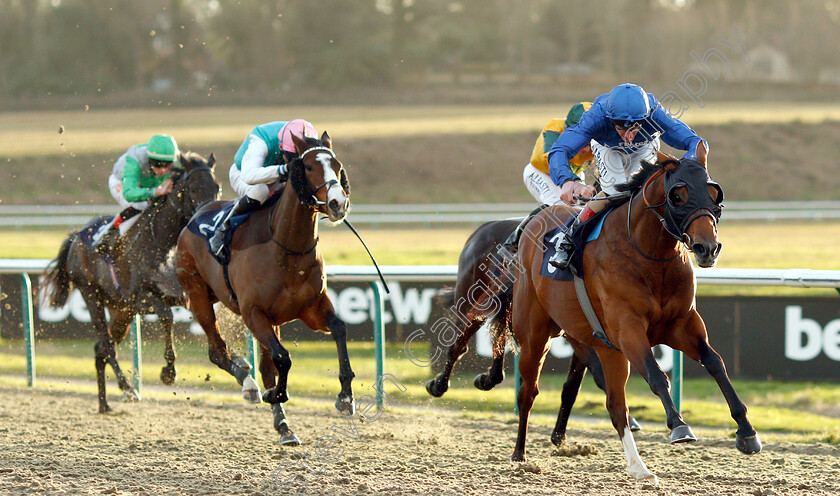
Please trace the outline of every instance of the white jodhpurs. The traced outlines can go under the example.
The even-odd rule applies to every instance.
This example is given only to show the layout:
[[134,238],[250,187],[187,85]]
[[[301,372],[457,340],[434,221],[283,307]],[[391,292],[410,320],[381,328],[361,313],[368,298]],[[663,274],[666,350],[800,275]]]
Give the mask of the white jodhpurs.
[[241,171],[234,165],[232,165],[229,172],[229,178],[231,186],[238,197],[247,196],[264,204],[269,195],[269,186],[266,184],[249,184],[242,180]]
[[539,203],[551,205],[558,204],[566,204],[561,200],[560,187],[554,184],[549,175],[537,169],[530,163],[525,166],[523,173],[523,178],[526,188]]
[[658,151],[660,147],[660,139],[656,138],[637,151],[629,153],[621,149],[616,149],[602,145],[593,140],[591,142],[591,147],[599,169],[599,176],[601,188],[606,194],[611,196],[617,194],[616,186],[626,183],[632,173],[640,169],[642,161],[656,162]]

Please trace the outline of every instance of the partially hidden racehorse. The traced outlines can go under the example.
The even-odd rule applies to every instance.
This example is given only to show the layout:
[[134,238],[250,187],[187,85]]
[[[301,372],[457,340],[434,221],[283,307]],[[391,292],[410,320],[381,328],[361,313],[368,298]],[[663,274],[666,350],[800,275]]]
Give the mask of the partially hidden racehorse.
[[696,308],[694,275],[687,246],[701,267],[714,266],[721,247],[716,233],[724,193],[709,177],[704,165],[692,160],[665,160],[659,165],[645,164],[622,189],[633,193],[631,199],[607,215],[600,236],[586,245],[582,257],[582,275],[589,298],[606,335],[605,341],[598,338],[578,302],[573,283],[542,276],[545,234],[561,225],[571,213],[570,209],[558,206],[542,210],[526,227],[517,253],[521,272],[513,284],[495,296],[509,301],[512,309],[507,320],[520,347],[520,369],[522,385],[518,398],[520,417],[516,445],[510,461],[525,462],[525,443],[530,410],[538,393],[538,380],[551,339],[561,328],[568,340],[594,347],[601,361],[607,386],[607,407],[624,449],[630,474],[638,479],[657,480],[640,458],[630,429],[624,388],[632,365],[646,380],[665,408],[668,427],[673,430],[686,425],[670,397],[670,383],[652,355],[651,345],[665,344],[700,362],[717,382],[737,424],[736,447],[745,454],[758,453],[762,447],[759,437],[749,421],[746,407],[736,394],[720,356],[710,345],[705,325]]
[[[247,401],[260,402],[259,388],[249,374],[250,366],[244,358],[233,356],[219,334],[213,303],[219,301],[240,316],[261,346],[260,372],[266,392],[261,398],[272,405],[275,428],[281,436],[281,445],[297,445],[299,441],[289,426],[282,404],[288,400],[287,378],[292,362],[289,353],[278,337],[279,327],[298,318],[313,330],[331,333],[337,347],[341,388],[335,406],[341,412],[353,413],[355,409],[351,383],[354,376],[347,352],[345,323],[338,317],[326,292],[326,279],[323,260],[318,244],[318,215],[323,214],[333,222],[344,220],[349,203],[349,183],[342,165],[333,152],[329,135],[325,132],[320,139],[293,137],[299,155],[289,163],[289,180],[280,197],[272,206],[257,210],[236,230],[232,238],[229,263],[226,270],[209,251],[203,238],[185,228],[180,235],[176,260],[177,276],[188,294],[190,308],[207,335],[210,360],[238,380]],[[207,205],[206,209],[218,208],[220,203]]]
[[[450,378],[456,363],[467,352],[469,341],[487,320],[493,325],[503,324],[501,319],[488,319],[494,313],[502,313],[508,310],[483,305],[487,300],[485,296],[500,284],[513,283],[506,263],[511,254],[499,248],[518,225],[521,219],[506,219],[484,223],[469,237],[459,257],[458,272],[455,286],[439,293],[439,302],[447,311],[453,323],[460,324],[461,332],[449,348],[443,369],[437,376],[426,383],[427,392],[434,397],[441,397],[449,388]],[[563,386],[557,420],[550,440],[559,447],[565,440],[567,423],[587,369],[591,370],[596,386],[605,391],[604,376],[595,349],[572,340],[573,352],[566,381]],[[498,329],[491,331],[495,338],[493,345],[493,361],[489,370],[476,376],[474,382],[475,388],[488,391],[504,380],[505,334]],[[642,428],[631,416],[629,420],[632,431]]]
[[[117,361],[116,345],[124,339],[129,325],[136,314],[155,314],[159,317],[158,325],[165,335],[165,364],[160,375],[162,382],[169,385],[174,383],[176,376],[172,329],[173,317],[170,306],[181,304],[180,290],[172,290],[162,268],[182,229],[199,206],[216,198],[221,189],[214,176],[215,157],[211,154],[207,160],[195,153],[185,153],[178,158],[183,168],[172,168],[173,189],[169,194],[152,199],[135,224],[115,244],[111,251],[114,260],[109,260],[90,246],[91,237],[107,218],[96,217],[78,231],[71,233],[63,243],[56,259],[49,265],[45,274],[45,295],[53,307],[64,306],[74,285],[79,290],[90,313],[92,324],[100,336],[95,348],[95,362],[98,386],[99,413],[111,411],[106,399],[105,364],[110,364],[126,400],[139,400],[139,396],[126,379]],[[106,308],[110,313],[110,323],[106,321]]]

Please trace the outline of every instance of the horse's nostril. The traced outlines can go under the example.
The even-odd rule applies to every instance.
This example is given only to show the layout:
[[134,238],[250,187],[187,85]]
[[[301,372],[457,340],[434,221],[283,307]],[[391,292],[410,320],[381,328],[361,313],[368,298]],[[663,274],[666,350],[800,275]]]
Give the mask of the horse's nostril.
[[336,212],[339,211],[340,205],[338,201],[336,200],[331,200],[328,204],[328,206],[331,210]]
[[705,245],[701,243],[696,243],[692,245],[692,251],[697,255],[705,256],[708,252]]

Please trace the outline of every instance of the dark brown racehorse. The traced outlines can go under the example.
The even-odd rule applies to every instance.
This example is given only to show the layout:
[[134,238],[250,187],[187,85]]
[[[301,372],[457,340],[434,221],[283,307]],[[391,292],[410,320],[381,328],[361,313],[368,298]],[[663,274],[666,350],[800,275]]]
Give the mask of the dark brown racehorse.
[[647,164],[622,189],[633,192],[631,200],[608,214],[599,238],[587,244],[583,253],[582,270],[587,292],[612,348],[596,337],[578,302],[573,283],[540,276],[545,233],[561,224],[572,212],[565,207],[553,207],[545,210],[526,226],[518,254],[521,272],[511,289],[496,296],[510,299],[512,310],[509,321],[520,348],[520,369],[522,384],[518,399],[520,417],[517,441],[511,460],[516,463],[525,461],[525,443],[530,410],[538,393],[538,380],[551,339],[561,328],[568,340],[594,347],[602,363],[607,389],[607,406],[612,422],[620,437],[631,475],[639,479],[656,479],[639,456],[629,426],[624,387],[632,364],[646,380],[665,408],[668,428],[675,429],[685,425],[670,396],[670,383],[654,359],[650,346],[665,344],[700,362],[717,382],[737,424],[736,447],[745,454],[761,451],[761,443],[747,416],[747,409],[735,392],[720,356],[710,345],[704,323],[696,309],[694,275],[687,246],[701,267],[713,267],[720,250],[716,225],[721,211],[722,191],[699,162],[683,159],[666,161],[658,166]]
[[[461,324],[461,332],[449,348],[443,369],[437,376],[426,383],[427,392],[433,397],[441,397],[449,388],[450,378],[456,363],[467,351],[469,341],[486,321],[498,326],[503,321],[490,319],[493,313],[505,312],[507,310],[481,306],[484,298],[499,285],[512,284],[515,275],[507,262],[512,254],[504,249],[498,249],[518,225],[521,219],[507,219],[484,223],[469,237],[459,257],[458,274],[454,288],[442,291],[439,295],[439,303],[446,309],[453,323]],[[595,349],[572,340],[573,352],[567,377],[563,387],[557,421],[550,440],[558,447],[565,441],[567,423],[587,369],[591,371],[594,381],[599,388],[606,391],[603,373]],[[503,332],[491,331],[496,339],[493,345],[493,361],[489,370],[476,376],[474,382],[475,388],[488,391],[504,380],[505,341]],[[630,416],[631,429],[635,431],[642,429],[637,421]]]
[[[218,330],[213,303],[219,301],[239,315],[261,345],[260,371],[266,391],[262,398],[273,406],[275,428],[281,435],[281,444],[293,445],[300,443],[288,425],[282,403],[288,400],[287,377],[292,363],[289,353],[279,340],[277,333],[282,324],[298,318],[313,330],[331,333],[337,347],[341,388],[335,406],[341,412],[354,413],[354,401],[351,383],[354,376],[347,353],[345,324],[337,315],[327,294],[323,259],[318,244],[318,215],[323,214],[333,222],[341,222],[347,213],[349,185],[345,171],[333,152],[329,135],[325,132],[320,139],[293,137],[299,155],[289,163],[289,183],[273,206],[256,211],[234,233],[228,270],[231,292],[226,282],[223,268],[209,252],[203,239],[185,228],[180,235],[176,260],[177,274],[189,297],[190,308],[207,335],[211,361],[234,376],[242,386],[247,400],[259,402],[259,388],[248,374],[250,365],[240,357],[232,357]],[[219,204],[212,204],[205,208],[217,208]]]
[[[212,154],[206,160],[194,152],[179,156],[183,169],[178,168],[172,173],[173,189],[169,194],[154,198],[126,234],[118,239],[113,247],[114,263],[110,264],[98,253],[83,242],[82,235],[94,232],[102,222],[102,217],[93,218],[82,230],[71,233],[62,245],[58,256],[48,268],[45,277],[45,290],[51,306],[64,306],[73,286],[79,289],[90,313],[92,323],[100,337],[95,347],[99,410],[103,414],[111,410],[106,401],[105,378],[105,365],[110,363],[126,400],[138,400],[139,396],[126,379],[117,361],[116,345],[124,339],[129,325],[136,314],[157,314],[166,341],[164,356],[167,361],[160,374],[163,384],[173,384],[176,377],[172,330],[173,318],[170,306],[182,304],[180,288],[173,290],[161,268],[177,240],[179,233],[200,205],[215,199],[220,189],[213,172],[215,159]],[[110,324],[106,321],[105,308],[110,312]]]

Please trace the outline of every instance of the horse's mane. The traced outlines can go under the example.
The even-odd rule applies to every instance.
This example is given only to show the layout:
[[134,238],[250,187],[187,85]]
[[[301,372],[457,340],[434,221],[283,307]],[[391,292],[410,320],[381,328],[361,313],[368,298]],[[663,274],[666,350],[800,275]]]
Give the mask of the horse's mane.
[[643,160],[641,163],[641,168],[632,174],[631,175],[627,182],[616,186],[615,189],[619,192],[631,192],[640,189],[651,176],[660,168],[660,164],[648,162]]

